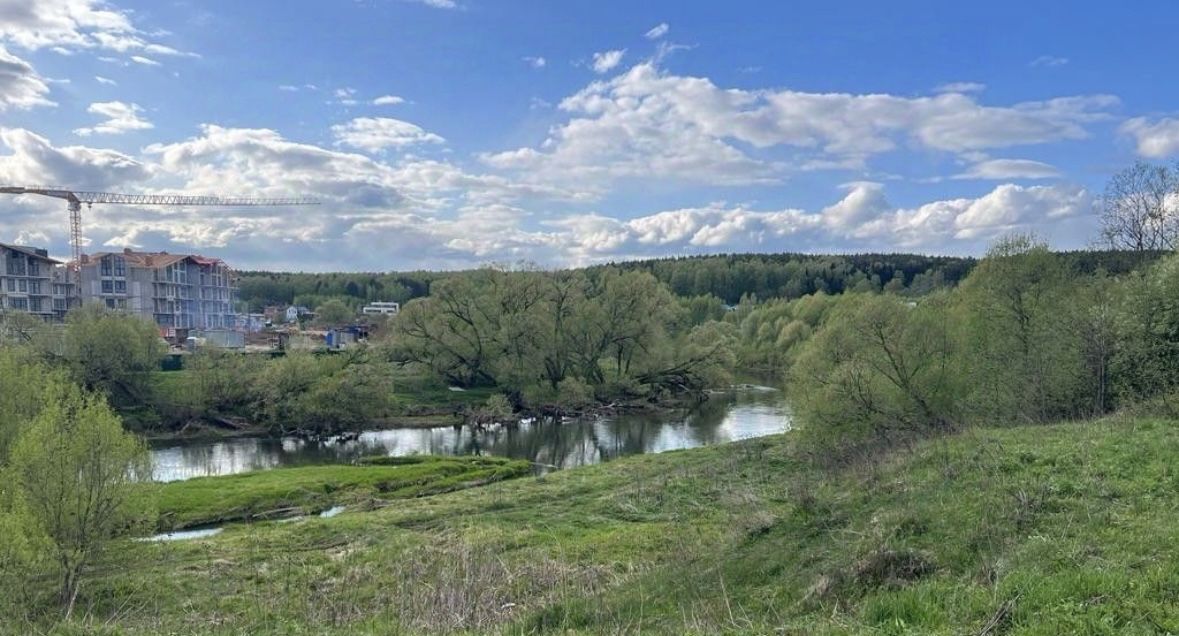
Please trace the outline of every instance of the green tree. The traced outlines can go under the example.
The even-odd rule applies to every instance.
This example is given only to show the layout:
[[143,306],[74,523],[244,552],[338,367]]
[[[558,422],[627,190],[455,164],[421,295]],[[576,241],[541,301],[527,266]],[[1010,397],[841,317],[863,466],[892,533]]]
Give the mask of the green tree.
[[315,310],[316,314],[316,322],[325,326],[334,326],[346,324],[353,322],[356,317],[356,312],[340,299],[330,299],[317,306]]
[[1179,303],[1179,256],[1171,255],[1140,274],[1129,277],[1124,283],[1125,299],[1117,325],[1117,348],[1111,360],[1111,370],[1115,391],[1122,404],[1147,399],[1159,399],[1172,413],[1179,412],[1179,404],[1175,404],[1175,391],[1179,386]]
[[150,477],[149,455],[143,443],[123,430],[122,424],[101,395],[87,392],[69,384],[57,384],[45,407],[16,443],[11,455],[11,473],[32,523],[52,544],[52,556],[60,575],[59,598],[68,613],[72,610],[84,569],[115,537],[151,519],[151,503],[136,480]]
[[1051,252],[1044,243],[1031,236],[1017,235],[1000,240],[959,288],[964,314],[961,319],[969,354],[963,360],[973,379],[972,390],[973,410],[981,416],[1009,422],[1016,420],[1044,421],[1078,414],[1078,405],[1090,403],[1083,395],[1087,382],[1082,346],[1074,327],[1076,306],[1071,300],[1077,289],[1076,279],[1067,269],[1063,261]]
[[790,375],[792,398],[807,435],[817,440],[838,441],[884,436],[900,431],[920,433],[951,428],[957,419],[956,398],[960,388],[953,370],[954,342],[948,326],[945,298],[931,298],[914,308],[892,295],[869,296],[859,295],[844,297],[815,336],[804,344]]
[[115,404],[139,403],[145,399],[150,389],[150,374],[159,371],[160,360],[166,351],[165,344],[159,335],[156,326],[139,318],[94,305],[89,305],[68,314],[64,339],[60,355],[80,383],[88,389],[106,393]]

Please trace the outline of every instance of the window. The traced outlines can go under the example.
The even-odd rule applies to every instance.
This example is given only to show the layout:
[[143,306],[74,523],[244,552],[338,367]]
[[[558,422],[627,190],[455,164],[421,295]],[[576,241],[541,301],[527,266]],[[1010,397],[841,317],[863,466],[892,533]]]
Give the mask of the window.
[[117,277],[126,277],[126,263],[125,259],[121,256],[115,256],[114,259],[114,275]]
[[35,260],[30,259],[28,263],[28,275],[33,277],[39,276],[39,262]]
[[28,283],[27,279],[18,279],[17,283],[19,292],[26,292],[27,294],[28,288]]
[[103,280],[101,283],[102,294],[109,294],[113,293],[113,282],[110,280]]
[[101,274],[103,276],[111,276],[112,274],[113,258],[110,256],[104,256],[101,260],[100,264]]
[[112,309],[115,308],[115,299],[111,298],[109,298],[105,300],[105,302],[107,307]]
[[27,267],[27,262],[23,255],[17,254],[11,254],[8,263],[8,273],[15,275],[26,275]]
[[66,300],[63,298],[53,298],[53,309],[56,311],[66,311]]
[[29,311],[39,313],[42,311],[42,303],[40,298],[33,298],[29,300]]
[[9,298],[10,307],[15,309],[26,310],[28,309],[28,298]]
[[12,278],[7,278],[7,288],[9,292],[16,292],[16,280]]
[[41,282],[36,280],[28,280],[28,292],[31,294],[41,294]]
[[114,280],[114,292],[122,294],[126,293],[126,280]]

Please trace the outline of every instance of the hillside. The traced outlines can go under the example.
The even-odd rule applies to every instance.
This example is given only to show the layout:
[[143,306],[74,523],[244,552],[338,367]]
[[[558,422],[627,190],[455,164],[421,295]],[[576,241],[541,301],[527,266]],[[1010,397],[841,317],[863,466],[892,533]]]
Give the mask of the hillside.
[[1170,421],[1109,418],[1091,423],[980,429],[924,442],[870,462],[820,468],[797,453],[789,434],[730,445],[640,457],[398,503],[394,507],[299,523],[235,526],[214,539],[123,551],[88,583],[84,595],[90,628],[142,633],[224,631],[230,633],[620,633],[984,633],[988,634],[1143,633],[1179,630],[1179,532],[1174,523],[1179,496],[1173,459],[1179,451],[1179,426]]

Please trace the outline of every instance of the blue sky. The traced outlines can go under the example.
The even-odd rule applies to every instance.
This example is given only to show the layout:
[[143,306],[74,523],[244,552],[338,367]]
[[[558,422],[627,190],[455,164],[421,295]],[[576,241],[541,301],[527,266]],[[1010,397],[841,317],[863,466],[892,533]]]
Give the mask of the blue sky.
[[[377,270],[466,266],[525,260],[554,266],[653,256],[745,251],[910,251],[977,255],[1002,233],[1032,230],[1062,248],[1085,247],[1096,235],[1095,204],[1109,175],[1137,160],[1168,161],[1179,154],[1179,102],[1170,61],[1179,4],[1139,3],[1133,12],[1109,3],[982,3],[558,2],[467,0],[324,0],[264,1],[0,0],[0,184],[50,183],[111,191],[315,196],[319,207],[265,209],[95,207],[84,219],[89,251],[126,247],[220,255],[236,267],[317,270]],[[0,200],[0,240],[42,245],[67,254],[65,212],[57,201],[23,197]]]

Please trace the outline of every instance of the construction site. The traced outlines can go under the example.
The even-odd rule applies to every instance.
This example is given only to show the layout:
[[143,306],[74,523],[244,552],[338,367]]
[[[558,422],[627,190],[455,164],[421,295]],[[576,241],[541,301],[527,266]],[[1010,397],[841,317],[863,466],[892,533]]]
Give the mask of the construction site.
[[[0,311],[29,313],[51,323],[62,323],[70,310],[87,305],[97,305],[137,316],[156,325],[162,338],[180,352],[204,345],[235,349],[338,348],[366,337],[364,325],[346,325],[336,329],[305,329],[313,315],[306,307],[288,318],[289,310],[279,317],[239,311],[233,269],[219,258],[204,255],[131,250],[84,253],[83,210],[95,204],[142,206],[206,206],[235,207],[316,205],[317,201],[301,197],[279,198],[127,194],[84,191],[55,186],[0,186],[0,194],[50,197],[66,201],[71,252],[68,261],[52,257],[46,248],[0,243]],[[397,313],[396,303],[379,303],[364,315]]]

